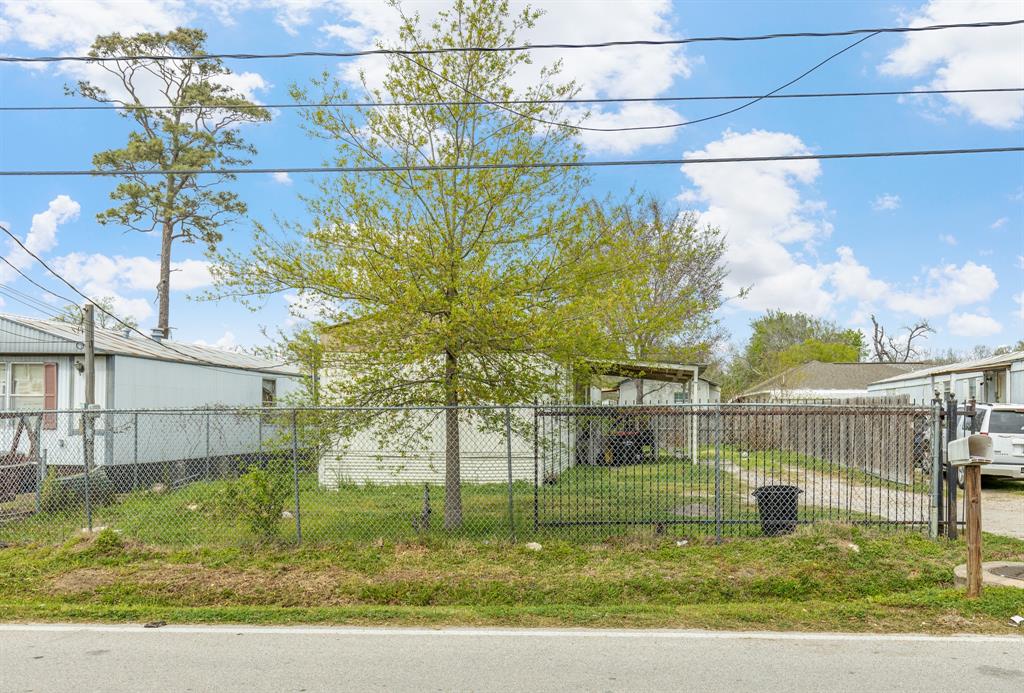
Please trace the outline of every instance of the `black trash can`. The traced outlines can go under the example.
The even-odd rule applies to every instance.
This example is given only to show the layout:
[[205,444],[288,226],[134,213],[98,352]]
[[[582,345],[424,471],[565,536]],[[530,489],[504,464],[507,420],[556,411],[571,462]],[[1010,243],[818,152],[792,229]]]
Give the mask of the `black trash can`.
[[803,492],[796,486],[782,485],[759,486],[752,494],[757,501],[758,508],[763,534],[767,536],[773,536],[791,533],[795,530],[798,518],[798,495]]

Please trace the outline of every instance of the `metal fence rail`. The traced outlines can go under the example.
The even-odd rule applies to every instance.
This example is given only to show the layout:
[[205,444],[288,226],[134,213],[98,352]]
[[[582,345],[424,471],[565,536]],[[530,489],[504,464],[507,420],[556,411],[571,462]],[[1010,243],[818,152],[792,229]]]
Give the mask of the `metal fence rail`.
[[0,420],[0,541],[57,542],[85,529],[108,527],[149,545],[244,545],[257,541],[324,543],[445,536],[493,540],[536,538],[590,539],[633,534],[724,537],[782,533],[800,524],[834,522],[935,531],[935,475],[939,406],[872,405],[681,404],[628,406],[545,405],[504,407],[228,409],[129,411],[122,410],[6,412]]

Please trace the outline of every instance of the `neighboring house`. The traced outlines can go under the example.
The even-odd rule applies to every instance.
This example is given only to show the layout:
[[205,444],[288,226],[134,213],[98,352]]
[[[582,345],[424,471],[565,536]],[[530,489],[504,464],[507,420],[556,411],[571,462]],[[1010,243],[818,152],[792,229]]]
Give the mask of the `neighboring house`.
[[[210,409],[271,406],[301,386],[298,370],[256,356],[177,342],[162,342],[129,332],[96,328],[95,333],[96,405],[102,409],[135,410],[168,409]],[[81,327],[57,321],[0,314],[0,410],[0,416],[12,426],[18,410],[59,410],[67,412],[38,417],[39,451],[48,454],[49,465],[82,465],[81,413],[84,401],[84,347]],[[97,465],[147,464],[181,460],[205,455],[208,425],[202,414],[145,414],[140,415],[104,413],[97,418],[95,461]],[[258,450],[259,415],[244,423],[225,421],[222,432],[215,423],[210,442],[210,455],[239,454]],[[114,429],[120,432],[119,440],[130,439],[122,432],[138,420],[138,445],[112,445]]]
[[941,397],[952,392],[959,401],[974,399],[979,402],[1024,404],[1024,350],[986,358],[930,367],[877,380],[869,385],[868,390],[873,395],[902,395],[919,402],[929,402],[937,392]]
[[885,378],[904,376],[908,373],[922,368],[922,364],[908,363],[841,362],[836,363],[812,361],[790,368],[752,387],[732,400],[738,402],[766,402],[848,400],[869,397],[869,384]]
[[[321,457],[319,465],[319,480],[324,487],[335,488],[342,484],[367,484],[443,483],[445,470],[444,419],[441,410],[433,410],[409,417],[399,434],[385,434],[380,427],[371,426],[348,436],[338,435]],[[645,393],[643,403],[658,404],[678,402],[718,402],[719,386],[701,374],[703,366],[695,365],[629,361],[601,361],[590,364],[593,375],[604,380],[621,379],[616,387],[604,393],[597,385],[577,389],[574,397],[570,377],[565,377],[563,401],[581,405],[618,404],[635,404],[638,383]],[[500,419],[488,422],[467,409],[460,423],[461,476],[465,483],[505,483],[509,478],[507,442]],[[545,432],[542,445],[558,440],[559,451],[540,449],[540,464],[547,476],[556,476],[576,460],[596,460],[594,437],[588,435],[588,452],[576,451],[578,418],[567,417],[557,425],[562,427],[557,435]],[[513,413],[511,444],[512,480],[534,482],[537,464],[533,431],[534,411],[530,408],[514,408]],[[384,412],[390,423],[394,423],[392,413]],[[339,376],[327,370],[325,379]]]

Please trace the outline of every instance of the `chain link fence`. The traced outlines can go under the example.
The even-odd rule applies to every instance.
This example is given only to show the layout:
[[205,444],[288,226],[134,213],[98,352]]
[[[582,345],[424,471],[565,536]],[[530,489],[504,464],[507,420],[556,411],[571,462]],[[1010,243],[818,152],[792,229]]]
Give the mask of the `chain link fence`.
[[266,541],[324,544],[441,536],[490,541],[556,538],[589,540],[628,535],[665,535],[673,537],[770,535],[791,531],[797,525],[828,521],[922,530],[934,519],[938,407],[913,406],[734,404],[622,406],[540,406],[433,408],[337,408],[6,412],[0,414],[0,540],[7,542],[60,542],[80,532],[107,527],[143,544],[167,546],[224,546]]

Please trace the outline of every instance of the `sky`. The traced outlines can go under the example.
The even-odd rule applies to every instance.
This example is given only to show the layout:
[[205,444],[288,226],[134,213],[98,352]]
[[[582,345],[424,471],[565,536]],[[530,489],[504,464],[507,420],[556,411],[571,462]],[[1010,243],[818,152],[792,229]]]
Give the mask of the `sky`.
[[[935,350],[1011,344],[1024,337],[1024,155],[1018,153],[944,157],[607,168],[591,173],[595,196],[637,189],[692,210],[727,235],[728,296],[750,290],[722,307],[721,318],[736,345],[748,338],[750,321],[768,309],[802,311],[867,331],[872,314],[892,330],[925,318],[935,329],[926,346]],[[1017,94],[769,100],[706,123],[637,133],[586,133],[583,142],[588,159],[651,159],[1014,146],[1024,145],[1024,96]],[[0,0],[0,55],[82,54],[97,34],[199,27],[207,31],[209,52],[270,52],[363,49],[396,36],[396,14],[383,3],[348,0],[64,1]],[[1024,19],[1020,2],[970,0],[959,2],[694,2],[567,0],[531,3],[546,12],[524,40],[533,43],[675,38]],[[87,294],[112,298],[116,309],[148,328],[155,324],[159,238],[96,223],[115,183],[110,178],[0,178],[0,221]],[[585,98],[768,93],[861,37],[824,37],[755,42],[535,52],[535,62],[563,59],[563,76],[577,81]],[[1024,86],[1024,27],[1011,27],[873,36],[789,88],[788,92],[861,91]],[[305,319],[292,293],[272,297],[254,311],[229,301],[200,300],[210,283],[209,264],[200,246],[177,245],[170,307],[175,339],[233,348],[262,344],[262,330],[289,329]],[[0,169],[86,169],[94,152],[124,144],[131,123],[109,111],[0,113]],[[288,102],[288,88],[326,70],[352,82],[363,69],[372,81],[381,74],[381,59],[302,58],[293,60],[232,62],[233,85],[260,103]],[[224,230],[224,247],[243,251],[251,245],[251,222],[306,221],[299,195],[312,189],[309,175],[250,175],[231,185],[249,205],[249,217]],[[88,74],[89,66],[65,63],[44,66],[0,65],[0,106],[84,103],[65,94],[65,86]],[[328,155],[302,132],[297,111],[280,110],[269,124],[245,127],[244,136],[259,148],[253,166],[317,166]],[[695,120],[736,105],[731,102],[606,104],[592,109],[589,126],[649,125]],[[41,291],[8,267],[0,266],[0,312],[39,316],[58,309],[63,302]],[[2,237],[0,252],[31,278],[65,295],[70,291]],[[428,22],[446,2],[406,2]]]

